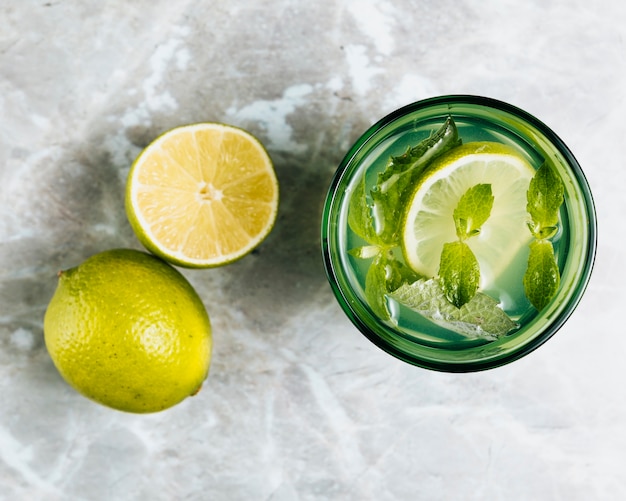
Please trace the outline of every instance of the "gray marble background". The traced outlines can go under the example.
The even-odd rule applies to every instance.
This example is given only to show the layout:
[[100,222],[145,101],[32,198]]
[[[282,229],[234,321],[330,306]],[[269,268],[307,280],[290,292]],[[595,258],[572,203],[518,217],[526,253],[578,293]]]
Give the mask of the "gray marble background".
[[[620,0],[396,0],[154,1],[0,0],[0,500],[569,500],[626,500],[626,365],[624,233],[626,170],[623,151],[626,146],[626,3]],[[319,246],[320,207],[332,174],[349,146],[369,125],[397,107],[419,99],[450,93],[473,93],[505,100],[536,115],[562,137],[582,164],[595,196],[600,229],[597,265],[586,296],[566,326],[540,350],[506,367],[476,374],[443,374],[411,367],[376,349],[349,323],[336,304],[324,275]],[[78,395],[59,377],[43,345],[42,320],[60,269],[73,266],[95,252],[115,247],[140,247],[123,213],[124,184],[132,159],[161,131],[195,121],[220,121],[246,128],[263,140],[275,163],[283,195],[276,227],[257,253],[222,269],[184,271],[204,300],[213,322],[215,347],[211,373],[201,393],[167,412],[134,416],[104,408]]]

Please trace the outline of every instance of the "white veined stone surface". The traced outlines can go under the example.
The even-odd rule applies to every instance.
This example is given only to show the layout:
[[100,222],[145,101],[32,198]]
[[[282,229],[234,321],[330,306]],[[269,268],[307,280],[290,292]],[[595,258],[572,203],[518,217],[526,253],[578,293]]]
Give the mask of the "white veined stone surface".
[[[350,500],[589,501],[626,499],[626,339],[625,168],[626,110],[626,5],[622,0],[459,0],[180,1],[4,0],[0,2],[0,500]],[[581,162],[595,196],[600,229],[596,267],[585,298],[566,326],[542,348],[507,367],[476,374],[441,374],[408,366],[379,350],[359,334],[337,306],[323,271],[318,234],[322,202],[334,170],[353,141],[370,125],[394,109],[415,100],[450,93],[474,93],[508,101],[536,115],[559,134]],[[281,208],[275,229],[257,253],[223,269],[184,271],[203,299],[213,322],[215,347],[211,373],[201,392],[171,410],[143,417],[110,410],[79,396],[58,375],[43,345],[42,316],[56,285],[56,271],[75,265],[93,253],[114,247],[139,247],[123,209],[124,182],[133,158],[158,134],[175,126],[200,121],[224,121],[250,130],[264,142],[274,160],[281,185]]]

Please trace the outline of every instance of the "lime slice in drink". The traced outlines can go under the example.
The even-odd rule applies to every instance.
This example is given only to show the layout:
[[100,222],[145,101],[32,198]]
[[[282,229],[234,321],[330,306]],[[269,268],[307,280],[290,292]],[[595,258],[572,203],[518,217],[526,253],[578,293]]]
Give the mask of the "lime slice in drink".
[[478,184],[490,184],[494,200],[489,219],[480,227],[480,233],[465,240],[480,264],[482,284],[489,283],[500,275],[513,260],[523,246],[527,245],[533,237],[527,227],[526,194],[535,169],[515,150],[503,144],[492,142],[470,142],[451,150],[434,161],[421,178],[407,206],[404,223],[402,246],[406,261],[413,270],[429,278],[437,276],[443,244],[458,241],[453,214],[462,195],[470,188]]

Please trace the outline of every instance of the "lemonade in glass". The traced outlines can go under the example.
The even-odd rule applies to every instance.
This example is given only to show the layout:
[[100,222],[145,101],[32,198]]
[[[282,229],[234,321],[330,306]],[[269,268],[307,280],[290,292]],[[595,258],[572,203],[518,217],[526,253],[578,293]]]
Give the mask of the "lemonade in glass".
[[503,102],[476,96],[444,96],[413,103],[383,118],[358,139],[337,169],[326,199],[322,221],[322,247],[328,279],[341,307],[362,333],[385,351],[411,364],[440,371],[465,372],[497,367],[517,359],[538,347],[559,329],[577,306],[587,285],[593,265],[596,242],[596,221],[592,196],[580,166],[565,144],[544,124],[526,112]]

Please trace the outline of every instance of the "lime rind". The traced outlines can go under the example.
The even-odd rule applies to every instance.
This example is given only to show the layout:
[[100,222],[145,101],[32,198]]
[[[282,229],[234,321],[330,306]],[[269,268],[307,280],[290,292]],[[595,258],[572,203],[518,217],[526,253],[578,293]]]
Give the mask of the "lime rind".
[[173,406],[199,390],[209,371],[212,349],[211,323],[203,302],[193,287],[178,270],[159,259],[144,252],[128,249],[112,249],[92,256],[76,267],[60,273],[57,288],[46,310],[44,318],[44,340],[51,359],[65,380],[82,395],[102,404],[122,411],[138,413],[157,412]]

